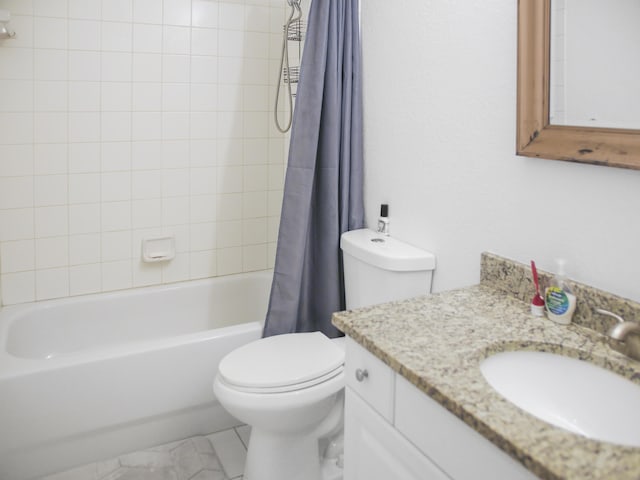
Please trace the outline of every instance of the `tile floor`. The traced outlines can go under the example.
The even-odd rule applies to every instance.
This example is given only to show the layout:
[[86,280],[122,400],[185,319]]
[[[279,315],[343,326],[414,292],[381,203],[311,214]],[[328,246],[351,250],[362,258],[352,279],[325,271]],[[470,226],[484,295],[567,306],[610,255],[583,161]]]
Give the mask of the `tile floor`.
[[123,455],[112,459],[82,466],[63,472],[43,477],[39,480],[242,480],[250,428],[245,426],[205,436],[198,436]]

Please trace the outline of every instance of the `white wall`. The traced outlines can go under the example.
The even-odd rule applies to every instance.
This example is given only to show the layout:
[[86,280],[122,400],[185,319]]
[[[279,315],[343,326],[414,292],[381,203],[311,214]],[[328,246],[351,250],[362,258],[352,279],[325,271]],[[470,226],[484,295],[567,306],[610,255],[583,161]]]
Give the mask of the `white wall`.
[[[273,127],[271,108],[278,66],[285,2],[277,0],[0,0],[0,7],[11,11],[16,39],[0,41],[0,272],[5,304],[142,286],[268,268],[273,263],[284,173],[284,139]],[[169,234],[176,236],[178,255],[168,265],[144,264],[140,261],[141,237]]]
[[640,302],[640,224],[638,220],[640,201],[640,172],[515,156],[516,38],[517,2],[510,0],[488,0],[484,2],[405,0],[362,0],[365,113],[365,197],[368,225],[374,225],[380,203],[389,202],[392,235],[434,252],[439,260],[433,287],[438,291],[478,283],[480,252],[489,251],[526,263],[533,259],[545,270],[554,270],[554,258],[566,258],[569,277]]

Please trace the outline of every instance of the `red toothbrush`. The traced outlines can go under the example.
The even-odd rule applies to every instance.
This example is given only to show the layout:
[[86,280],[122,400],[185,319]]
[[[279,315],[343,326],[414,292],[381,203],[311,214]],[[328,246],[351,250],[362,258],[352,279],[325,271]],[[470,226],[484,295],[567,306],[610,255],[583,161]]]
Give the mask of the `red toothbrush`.
[[533,260],[531,262],[531,266],[536,293],[531,302],[531,311],[533,315],[538,316],[542,316],[544,313],[544,307],[545,303],[543,298],[540,293],[539,281],[536,266]]

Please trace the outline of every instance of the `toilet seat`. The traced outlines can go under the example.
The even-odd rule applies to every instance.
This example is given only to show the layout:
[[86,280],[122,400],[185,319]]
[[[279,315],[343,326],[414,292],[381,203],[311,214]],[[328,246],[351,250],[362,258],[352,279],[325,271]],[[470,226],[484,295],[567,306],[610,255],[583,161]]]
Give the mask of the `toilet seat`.
[[321,332],[287,334],[264,338],[248,344],[233,351],[220,362],[219,369],[220,379],[231,388],[240,391],[252,393],[284,393],[309,388],[327,381],[341,374],[344,368],[344,351]]

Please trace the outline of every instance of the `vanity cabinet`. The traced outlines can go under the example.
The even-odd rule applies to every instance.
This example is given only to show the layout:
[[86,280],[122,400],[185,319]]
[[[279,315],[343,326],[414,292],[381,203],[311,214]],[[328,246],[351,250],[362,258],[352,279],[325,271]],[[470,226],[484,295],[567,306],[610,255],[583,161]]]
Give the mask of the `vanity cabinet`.
[[485,438],[418,389],[353,340],[347,336],[346,342],[345,447],[344,480],[387,480],[494,479],[503,478],[513,480],[536,479],[533,474]]

